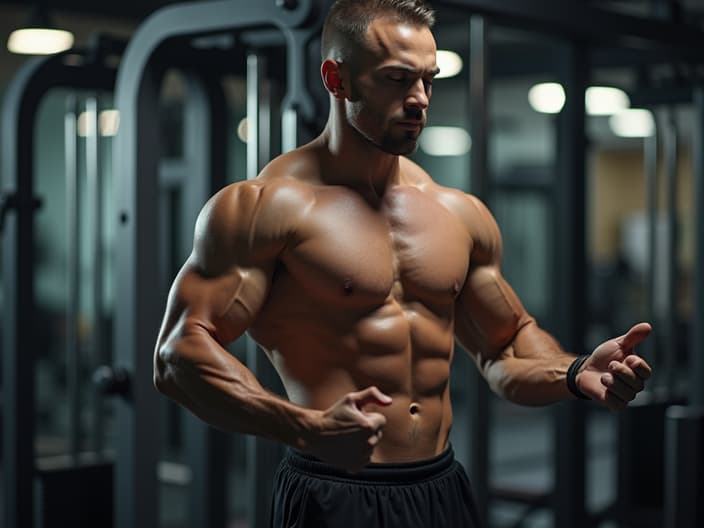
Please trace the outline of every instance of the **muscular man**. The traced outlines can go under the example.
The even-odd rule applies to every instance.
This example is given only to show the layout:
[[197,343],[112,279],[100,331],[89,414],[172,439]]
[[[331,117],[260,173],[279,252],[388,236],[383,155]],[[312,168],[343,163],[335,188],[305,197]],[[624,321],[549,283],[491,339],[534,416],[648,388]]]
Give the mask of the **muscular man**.
[[[339,0],[330,10],[323,33],[321,74],[332,101],[328,125],[316,140],[271,162],[256,180],[234,184],[217,193],[203,209],[196,226],[194,249],[173,284],[155,352],[155,383],[158,389],[218,429],[268,437],[292,447],[278,472],[273,526],[459,527],[479,525],[467,478],[453,458],[447,439],[452,423],[449,378],[456,337],[497,394],[521,404],[539,405],[584,395],[612,409],[621,409],[642,389],[651,367],[634,353],[634,345],[649,335],[650,325],[641,322],[621,337],[606,342],[578,363],[535,323],[500,273],[501,237],[494,219],[479,199],[439,185],[403,155],[413,152],[425,123],[434,76],[438,73],[432,13],[420,0]],[[265,391],[248,369],[223,348],[246,331],[263,347],[282,379],[288,400]]]

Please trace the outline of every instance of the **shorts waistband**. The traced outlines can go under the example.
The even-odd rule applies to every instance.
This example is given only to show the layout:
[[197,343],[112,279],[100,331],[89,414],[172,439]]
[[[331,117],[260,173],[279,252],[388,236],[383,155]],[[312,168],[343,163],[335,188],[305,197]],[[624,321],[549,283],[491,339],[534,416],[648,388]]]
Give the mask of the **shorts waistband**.
[[294,449],[288,449],[283,461],[293,468],[316,476],[375,483],[398,483],[409,484],[429,480],[440,476],[452,468],[455,460],[451,445],[443,453],[431,458],[418,461],[398,463],[370,463],[357,473],[351,473],[321,461],[316,458]]

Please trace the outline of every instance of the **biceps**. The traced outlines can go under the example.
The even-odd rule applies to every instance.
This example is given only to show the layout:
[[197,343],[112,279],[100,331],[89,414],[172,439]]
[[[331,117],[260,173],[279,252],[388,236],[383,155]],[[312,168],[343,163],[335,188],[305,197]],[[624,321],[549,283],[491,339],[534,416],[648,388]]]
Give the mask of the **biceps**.
[[494,358],[510,344],[520,329],[532,320],[510,285],[505,281],[495,266],[481,266],[471,271],[468,277],[463,290],[457,302],[456,321],[456,333],[461,344],[473,353],[479,353],[488,359]]

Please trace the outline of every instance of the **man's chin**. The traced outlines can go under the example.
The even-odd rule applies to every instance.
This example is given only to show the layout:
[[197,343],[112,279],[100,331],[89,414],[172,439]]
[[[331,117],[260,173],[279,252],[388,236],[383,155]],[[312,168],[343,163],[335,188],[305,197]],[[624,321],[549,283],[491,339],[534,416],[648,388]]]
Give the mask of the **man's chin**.
[[409,138],[399,141],[389,141],[382,143],[379,147],[385,152],[396,155],[410,155],[416,152],[418,147],[418,137],[413,138]]

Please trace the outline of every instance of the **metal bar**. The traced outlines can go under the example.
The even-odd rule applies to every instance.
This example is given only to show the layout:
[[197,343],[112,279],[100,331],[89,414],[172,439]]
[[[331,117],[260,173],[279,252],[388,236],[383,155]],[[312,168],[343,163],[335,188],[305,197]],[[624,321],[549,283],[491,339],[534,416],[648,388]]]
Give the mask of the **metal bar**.
[[[210,98],[204,82],[195,72],[185,71],[187,90],[186,103],[184,111],[184,163],[187,175],[180,183],[181,193],[181,209],[178,214],[181,235],[176,253],[178,261],[184,262],[193,247],[193,228],[200,210],[214,190],[211,184],[211,166],[218,162],[210,159],[212,142],[224,141],[222,135],[214,136],[211,120],[216,111],[224,112],[222,102]],[[227,453],[224,433],[210,427],[189,413],[182,411],[186,416],[185,453],[193,474],[190,497],[191,505],[190,526],[226,527],[227,522],[226,465]]]
[[[158,72],[148,71],[142,78],[134,108],[140,108],[130,126],[124,126],[117,137],[114,175],[120,176],[116,182],[118,224],[116,237],[121,240],[122,250],[117,254],[116,271],[116,291],[121,292],[115,302],[114,365],[129,371],[131,378],[131,393],[129,399],[117,399],[115,412],[116,424],[115,495],[115,526],[119,528],[144,528],[158,526],[158,500],[156,474],[160,435],[157,426],[160,413],[159,399],[152,385],[153,369],[151,351],[161,308],[158,297],[152,294],[155,285],[160,284],[158,268],[155,264],[159,261],[157,209],[154,205],[154,197],[158,195],[157,175],[159,168],[159,136],[157,108],[159,77]],[[123,166],[125,137],[138,138],[141,155],[134,168]],[[123,103],[118,105],[123,125],[129,125],[129,111]],[[140,174],[139,178],[125,178],[130,169]]]
[[[555,272],[556,276],[554,314],[557,324],[556,335],[566,349],[576,354],[584,353],[586,290],[585,193],[585,115],[584,98],[587,68],[584,48],[575,43],[565,43],[559,72],[567,95],[566,105],[557,118],[558,166],[555,194],[556,230]],[[582,402],[563,402],[554,408],[555,449],[553,503],[555,516],[554,526],[586,527],[585,511],[585,408]]]
[[[270,139],[261,133],[270,129],[270,124],[265,121],[269,113],[268,109],[270,101],[263,97],[266,92],[262,89],[267,65],[266,59],[261,55],[253,53],[247,56],[247,120],[248,125],[247,142],[247,180],[253,180],[268,160],[261,155],[268,151]],[[282,448],[267,440],[250,436],[246,442],[247,459],[246,478],[249,483],[250,501],[249,521],[252,526],[265,526],[269,519],[273,477],[281,457]],[[246,364],[264,386],[270,387],[278,383],[278,376],[264,354],[250,337],[246,335]],[[284,135],[285,142],[295,147],[297,133],[294,126],[298,121],[294,111],[292,127]]]
[[[470,38],[470,111],[471,135],[473,143],[471,158],[470,189],[473,194],[486,202],[489,197],[489,174],[487,149],[489,130],[488,110],[489,106],[488,99],[489,95],[488,86],[489,72],[488,55],[488,37],[489,27],[487,21],[484,17],[476,15],[470,18],[469,26]],[[469,449],[469,470],[478,504],[480,516],[487,523],[489,508],[489,418],[489,388],[477,369],[472,368],[468,384],[470,388]]]
[[[658,203],[658,131],[657,126],[652,135],[644,139],[644,163],[646,190],[646,203],[648,234],[648,262],[646,276],[646,312],[647,320],[655,323],[656,311],[656,290],[655,286],[656,274]],[[659,340],[659,334],[657,333],[643,343],[644,355],[648,360],[652,360],[653,367],[661,358],[659,348],[656,344]]]
[[[102,365],[108,364],[109,360],[105,353],[105,335],[103,321],[104,287],[103,228],[103,175],[101,169],[100,147],[102,134],[100,126],[100,118],[101,104],[100,97],[97,93],[87,98],[86,113],[92,121],[92,130],[94,134],[87,136],[86,143],[87,194],[91,208],[92,220],[91,224],[92,236],[90,241],[92,269],[92,316],[93,314],[90,353],[90,365],[93,372]],[[92,437],[92,444],[93,450],[99,457],[103,450],[104,407],[104,398],[100,392],[96,391],[91,398],[93,418]]]
[[2,256],[3,306],[3,353],[2,375],[3,407],[2,411],[3,429],[2,459],[4,478],[3,525],[9,528],[33,527],[34,427],[35,398],[33,369],[34,355],[33,325],[35,312],[33,276],[35,264],[34,255],[33,185],[32,170],[32,127],[36,109],[24,94],[38,65],[35,63],[21,71],[7,89],[3,102],[0,156],[4,199],[14,198],[15,208],[7,213],[2,234],[3,246]]
[[67,294],[66,299],[66,338],[65,343],[68,415],[69,419],[68,438],[68,452],[76,463],[78,458],[80,437],[80,391],[78,378],[80,349],[81,345],[78,334],[80,311],[80,296],[81,290],[80,279],[80,250],[81,220],[80,185],[78,171],[78,155],[77,122],[79,111],[76,95],[68,95],[66,102],[66,111],[64,123],[66,200],[66,226],[67,252],[66,275]]
[[436,0],[433,4],[436,8],[447,6],[463,9],[490,17],[494,22],[511,23],[526,29],[532,29],[581,41],[602,44],[610,44],[630,48],[640,48],[648,50],[658,47],[672,50],[684,57],[701,57],[704,52],[699,44],[704,40],[704,32],[693,25],[626,15],[590,6],[580,0],[536,0],[529,2],[522,0],[503,0],[499,2],[492,0]]
[[282,103],[282,152],[284,153],[294,149],[300,144],[312,138],[298,136],[303,132],[299,126],[301,119],[312,124],[315,120],[315,106],[307,90],[306,81],[309,65],[308,44],[317,31],[315,27],[302,30],[293,30],[285,33],[287,45],[287,60],[288,64],[287,77],[287,92]]
[[695,217],[693,223],[695,232],[693,273],[694,277],[693,297],[692,329],[689,353],[689,384],[690,404],[704,408],[704,349],[704,86],[696,86],[694,97],[694,135],[691,149],[693,157],[694,198],[693,209]]
[[[98,139],[100,135],[97,94],[92,94],[86,97],[85,106],[86,130],[85,148],[86,164],[86,188],[85,193],[86,210],[89,221],[84,223],[88,231],[87,241],[91,264],[90,283],[91,297],[89,301],[92,327],[90,337],[90,341],[86,361],[94,370],[105,363],[99,361],[98,355],[102,333],[99,328],[102,322],[102,286],[101,282],[102,262],[100,247],[102,242],[102,231],[100,219],[100,199],[98,161]],[[94,419],[93,428],[93,447],[96,453],[96,433],[101,434],[95,427],[102,412],[101,397],[99,394],[91,398]],[[80,368],[80,357],[77,367]]]
[[661,344],[664,348],[662,366],[665,394],[668,399],[674,396],[677,355],[677,325],[678,321],[677,304],[678,242],[677,238],[678,228],[677,208],[678,188],[677,176],[678,164],[678,141],[674,110],[671,106],[663,112],[664,132],[664,151],[666,195],[667,204],[666,211],[666,235],[663,250],[666,256],[665,298],[663,307],[663,340]]

